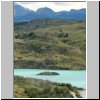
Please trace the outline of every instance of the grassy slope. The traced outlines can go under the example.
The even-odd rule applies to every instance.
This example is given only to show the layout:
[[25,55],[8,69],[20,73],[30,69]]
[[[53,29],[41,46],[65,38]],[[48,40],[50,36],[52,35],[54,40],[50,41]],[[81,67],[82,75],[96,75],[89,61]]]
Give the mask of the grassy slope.
[[38,79],[29,78],[15,77],[14,80],[14,97],[17,98],[74,98],[73,94],[72,93],[72,92],[75,93],[76,97],[82,98],[81,97],[79,91],[82,90],[81,88],[73,87],[69,84],[65,84],[55,83],[47,81],[45,81]]
[[85,21],[71,21],[55,19],[47,19],[45,20],[34,20],[30,22],[26,23],[23,23],[15,24],[14,41],[14,56],[15,68],[36,68],[55,69],[85,69],[86,67],[86,62],[85,64],[86,56],[86,50],[85,52],[86,46],[86,42]]

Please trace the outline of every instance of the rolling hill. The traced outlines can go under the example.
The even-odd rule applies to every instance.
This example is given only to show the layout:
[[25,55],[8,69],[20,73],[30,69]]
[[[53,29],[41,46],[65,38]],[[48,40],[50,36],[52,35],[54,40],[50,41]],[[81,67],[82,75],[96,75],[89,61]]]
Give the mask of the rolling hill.
[[74,20],[56,19],[37,19],[39,20],[34,20],[27,22],[15,23],[14,32],[14,60],[15,68],[31,68],[50,69],[68,69],[75,70],[80,69],[78,70],[86,69],[86,25],[85,20],[80,21],[78,20]]

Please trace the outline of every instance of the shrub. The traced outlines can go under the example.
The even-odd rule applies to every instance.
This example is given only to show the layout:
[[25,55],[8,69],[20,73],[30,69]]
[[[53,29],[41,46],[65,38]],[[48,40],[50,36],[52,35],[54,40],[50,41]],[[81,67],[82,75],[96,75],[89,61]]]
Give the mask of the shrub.
[[51,91],[51,87],[49,86],[48,86],[44,88],[43,93],[45,94],[50,92]]
[[68,33],[60,33],[59,32],[58,37],[63,38],[67,38],[68,37]]
[[70,90],[74,89],[73,88],[71,84],[66,84],[66,87],[70,88],[68,89]]
[[25,88],[25,93],[31,98],[39,97],[38,96],[39,94],[39,90],[36,88],[31,88],[27,89],[29,88]]
[[32,48],[33,50],[39,53],[41,53],[43,51],[39,45],[33,45]]

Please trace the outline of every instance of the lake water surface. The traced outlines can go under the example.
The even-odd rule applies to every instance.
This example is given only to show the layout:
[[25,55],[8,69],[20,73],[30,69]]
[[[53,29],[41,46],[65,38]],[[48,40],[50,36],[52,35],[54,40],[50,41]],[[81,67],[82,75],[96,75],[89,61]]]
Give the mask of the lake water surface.
[[[79,71],[81,70],[79,70],[75,71],[77,70],[72,71],[74,70],[51,70],[37,69],[14,69],[14,75],[18,76],[29,77],[40,79],[47,80],[54,82],[63,83],[69,83],[73,85],[74,86],[86,88],[86,71],[84,70]],[[55,75],[48,76],[46,75],[36,75],[42,72],[56,72],[60,74],[58,75],[53,76]]]
[[[28,77],[40,79],[47,80],[54,82],[63,83],[69,83],[74,86],[81,87],[85,89],[86,89],[86,70],[52,70],[38,69],[14,69],[14,75],[17,76]],[[46,75],[36,75],[42,72],[56,72],[60,74],[58,75],[53,76],[55,75],[48,76]],[[82,97],[85,98],[86,96],[86,90],[85,90],[81,92]]]

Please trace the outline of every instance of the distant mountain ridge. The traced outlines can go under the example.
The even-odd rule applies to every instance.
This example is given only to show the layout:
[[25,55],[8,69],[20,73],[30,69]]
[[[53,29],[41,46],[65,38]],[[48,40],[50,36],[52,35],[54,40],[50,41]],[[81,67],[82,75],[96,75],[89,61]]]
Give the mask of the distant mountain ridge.
[[84,8],[85,9],[81,9],[77,10],[73,9],[69,11],[63,11],[55,12],[51,9],[47,7],[41,8],[40,7],[37,11],[33,11],[27,8],[25,8],[22,6],[18,4],[14,4],[14,22],[19,22],[30,21],[34,19],[43,19],[47,18],[54,19],[54,18],[65,19],[82,20],[86,19],[86,9]]

